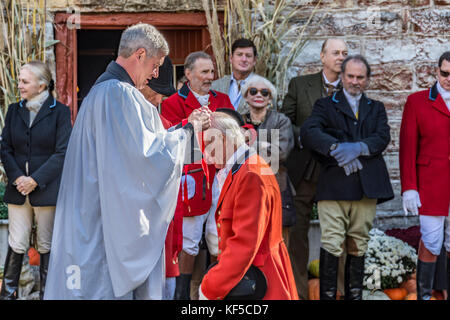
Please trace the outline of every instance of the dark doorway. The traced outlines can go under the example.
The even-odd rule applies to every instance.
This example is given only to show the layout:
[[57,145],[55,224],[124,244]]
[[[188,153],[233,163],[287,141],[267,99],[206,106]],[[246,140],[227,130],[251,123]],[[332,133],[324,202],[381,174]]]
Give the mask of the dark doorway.
[[122,30],[84,30],[82,29],[77,31],[77,42],[78,46],[77,63],[77,87],[78,93],[77,97],[78,109],[80,108],[82,101],[89,91],[97,79],[105,70],[109,63],[117,58],[117,51],[119,44]]
[[[77,33],[77,108],[79,109],[84,98],[88,93],[98,77],[104,72],[109,63],[117,58],[117,52],[121,36],[123,29],[105,29],[101,30],[91,29],[79,29]],[[176,81],[184,75],[184,59],[189,53],[194,51],[203,50],[202,43],[202,28],[193,28],[171,29],[160,28],[159,29],[166,39],[170,50],[169,54],[174,66],[174,85],[176,88]]]

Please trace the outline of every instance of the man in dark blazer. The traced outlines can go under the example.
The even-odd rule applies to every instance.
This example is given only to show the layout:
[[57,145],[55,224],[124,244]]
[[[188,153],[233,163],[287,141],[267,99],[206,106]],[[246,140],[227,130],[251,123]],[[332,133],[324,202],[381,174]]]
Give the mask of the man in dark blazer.
[[308,233],[310,222],[310,215],[312,210],[320,166],[307,149],[303,148],[299,140],[300,128],[305,120],[311,113],[313,106],[317,99],[328,96],[341,87],[339,75],[341,70],[341,65],[347,54],[348,50],[345,42],[341,39],[328,39],[323,43],[320,56],[324,69],[317,73],[293,78],[290,82],[287,94],[284,99],[281,111],[289,117],[292,124],[295,141],[295,145],[288,158],[287,165],[289,177],[296,189],[296,194],[294,199],[297,213],[297,222],[291,229],[287,243],[299,295],[303,299],[308,299],[308,277],[307,266],[309,255]]
[[364,93],[370,79],[370,67],[365,58],[359,55],[347,57],[342,64],[341,79],[344,88],[329,97],[318,100],[315,104],[311,115],[303,124],[301,131],[301,140],[304,147],[310,149],[322,165],[318,180],[316,197],[322,234],[321,239],[322,246],[320,250],[320,298],[324,300],[336,300],[338,261],[343,251],[342,247],[345,242],[347,250],[347,257],[345,263],[345,300],[362,300],[364,269],[364,255],[367,249],[370,231],[376,212],[376,204],[392,199],[394,196],[387,169],[382,154],[390,141],[390,128],[387,122],[387,116],[383,103],[367,98]]

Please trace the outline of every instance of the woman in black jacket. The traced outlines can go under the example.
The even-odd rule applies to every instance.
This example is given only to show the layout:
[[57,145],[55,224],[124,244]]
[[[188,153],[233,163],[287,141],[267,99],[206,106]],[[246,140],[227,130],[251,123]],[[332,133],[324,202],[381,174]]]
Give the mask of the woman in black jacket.
[[40,61],[31,61],[21,68],[18,80],[18,86],[22,101],[9,105],[2,134],[1,149],[1,158],[8,180],[4,200],[8,204],[9,224],[9,245],[5,263],[4,274],[0,295],[0,299],[16,299],[23,257],[30,245],[30,236],[34,219],[37,229],[37,249],[40,254],[41,300],[43,296],[49,260],[56,202],[65,154],[72,127],[69,108],[57,101],[53,96],[54,85],[49,68],[46,64]]

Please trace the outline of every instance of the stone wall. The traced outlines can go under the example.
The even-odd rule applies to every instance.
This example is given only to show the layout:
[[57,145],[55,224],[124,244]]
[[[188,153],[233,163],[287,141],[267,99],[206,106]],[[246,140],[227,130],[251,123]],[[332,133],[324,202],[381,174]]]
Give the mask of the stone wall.
[[[435,82],[434,72],[439,56],[445,51],[450,50],[450,1],[428,0],[409,1],[405,0],[340,0],[336,1],[324,0],[312,23],[309,27],[310,40],[300,55],[295,61],[289,71],[291,77],[320,70],[319,53],[323,40],[331,36],[345,39],[349,46],[349,54],[361,53],[366,56],[373,70],[373,74],[367,96],[381,101],[385,104],[391,129],[392,140],[384,154],[388,167],[396,198],[378,207],[376,224],[379,228],[386,224],[397,227],[405,227],[416,224],[419,219],[404,217],[401,204],[398,155],[399,145],[399,133],[403,107],[408,95],[414,92],[428,88]],[[303,16],[297,18],[296,25],[303,25],[313,6],[317,1],[296,1],[307,5]]]
[[203,10],[202,4],[202,0],[47,0],[48,6],[52,11],[66,11],[67,8],[72,7],[76,7],[80,9],[80,12],[101,12],[105,13],[122,12],[162,12],[185,11]]
[[[371,98],[383,101],[387,110],[391,132],[392,140],[384,154],[387,163],[395,193],[395,199],[379,206],[377,214],[377,226],[388,225],[399,227],[417,224],[417,219],[404,217],[401,206],[398,155],[398,140],[403,106],[408,95],[416,91],[425,89],[435,82],[434,71],[436,61],[442,52],[450,49],[450,0],[323,0],[312,22],[307,30],[310,40],[302,52],[289,69],[289,80],[293,76],[315,72],[321,69],[319,54],[322,42],[329,37],[340,37],[346,40],[349,46],[350,54],[361,53],[366,56],[373,69],[373,74],[368,94]],[[82,13],[143,12],[202,11],[201,1],[165,0],[47,0],[51,12],[65,12],[70,7],[75,7]],[[292,26],[303,26],[318,0],[294,0],[295,5],[304,5],[303,13],[293,20]],[[297,35],[292,35],[285,47],[287,51],[291,42]]]

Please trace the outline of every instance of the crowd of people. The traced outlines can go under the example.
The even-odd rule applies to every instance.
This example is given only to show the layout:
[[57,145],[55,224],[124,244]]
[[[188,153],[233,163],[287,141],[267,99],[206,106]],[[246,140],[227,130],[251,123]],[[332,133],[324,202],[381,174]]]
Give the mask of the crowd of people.
[[[34,245],[40,254],[40,299],[212,299],[308,299],[308,231],[313,204],[317,203],[321,232],[320,265],[320,300],[335,300],[339,289],[346,300],[362,300],[365,254],[378,204],[393,199],[394,195],[383,153],[391,139],[386,111],[382,102],[369,98],[365,93],[370,81],[371,67],[361,54],[349,55],[347,45],[343,39],[326,39],[319,54],[323,66],[321,72],[291,78],[281,109],[277,110],[277,88],[267,79],[253,72],[258,56],[254,43],[248,39],[235,39],[231,49],[231,74],[215,80],[213,57],[203,51],[193,52],[185,58],[184,77],[174,88],[173,68],[166,40],[153,26],[141,23],[126,29],[122,34],[116,61],[111,61],[85,98],[72,127],[69,108],[53,98],[54,85],[49,67],[44,62],[32,61],[22,66],[18,80],[21,101],[9,105],[2,134],[1,158],[8,180],[4,200],[8,204],[9,236],[0,299],[17,299],[21,267],[36,226]],[[400,133],[400,167],[403,206],[406,214],[419,214],[421,237],[417,265],[417,295],[420,300],[430,300],[435,280],[437,259],[444,244],[447,254],[444,287],[450,288],[450,54],[447,50],[439,59],[436,70],[437,81],[431,88],[410,95],[405,105]],[[193,281],[195,262],[204,241],[208,250],[208,266],[200,283]]]

